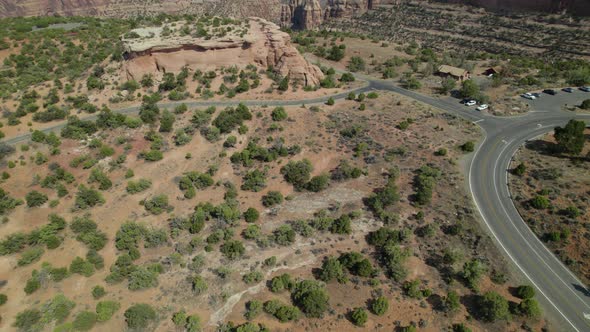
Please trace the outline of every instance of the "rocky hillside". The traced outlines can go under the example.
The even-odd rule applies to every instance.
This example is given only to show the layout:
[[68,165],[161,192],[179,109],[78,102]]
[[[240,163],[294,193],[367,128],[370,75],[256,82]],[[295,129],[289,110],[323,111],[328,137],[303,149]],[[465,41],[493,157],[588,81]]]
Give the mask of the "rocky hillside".
[[563,12],[576,16],[590,16],[590,0],[436,0],[439,2],[452,3],[456,3],[472,5],[483,7],[490,10],[511,11],[530,11],[556,13]]
[[197,14],[208,13],[221,16],[245,17],[256,16],[265,18],[277,22],[280,15],[280,0],[243,0],[238,2],[229,0],[203,0],[199,1],[189,0],[59,0],[0,0],[0,17],[58,15],[85,15],[115,17],[127,17],[139,15],[151,15],[160,13],[183,14]]

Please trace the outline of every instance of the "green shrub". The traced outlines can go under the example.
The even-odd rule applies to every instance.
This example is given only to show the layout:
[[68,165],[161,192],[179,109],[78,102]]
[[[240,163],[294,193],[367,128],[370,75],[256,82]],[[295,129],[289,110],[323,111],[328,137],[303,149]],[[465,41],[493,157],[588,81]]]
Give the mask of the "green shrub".
[[323,313],[329,308],[329,298],[327,293],[324,288],[324,286],[317,282],[312,280],[302,280],[295,285],[291,296],[293,301],[301,310],[304,313],[309,317],[317,318],[322,317]]
[[41,286],[41,283],[39,273],[37,270],[33,270],[31,278],[28,279],[25,285],[24,291],[28,296],[38,290]]
[[44,252],[43,248],[39,247],[33,247],[23,252],[17,263],[18,266],[23,266],[28,265],[35,262],[39,260],[44,253]]
[[135,194],[146,190],[150,188],[152,184],[151,180],[145,179],[140,179],[137,181],[128,181],[127,188],[126,187],[127,192],[131,194]]
[[97,303],[96,308],[97,320],[100,322],[105,322],[111,319],[111,318],[120,308],[120,303],[115,301],[101,301]]
[[531,206],[536,209],[548,209],[551,204],[549,200],[546,196],[540,195],[536,195],[530,202]]
[[350,314],[350,318],[352,323],[357,326],[362,327],[367,322],[368,316],[366,310],[362,308],[355,308]]
[[266,187],[266,172],[256,169],[246,173],[243,178],[243,183],[241,187],[242,190],[246,190],[254,192],[260,191]]
[[310,161],[306,159],[299,161],[291,161],[286,165],[282,167],[280,171],[283,175],[286,181],[291,184],[297,189],[299,190],[304,188],[305,184],[309,181],[311,172],[314,169]]
[[290,290],[294,287],[295,283],[294,281],[289,274],[286,273],[281,275],[273,277],[270,282],[269,286],[271,291],[277,293],[275,292],[279,292],[283,290]]
[[244,255],[245,251],[245,249],[241,241],[235,240],[230,240],[222,244],[220,248],[221,253],[227,258],[231,260],[234,260],[240,258]]
[[48,201],[48,197],[44,194],[34,190],[28,193],[27,193],[25,197],[27,204],[28,207],[38,207],[44,204]]
[[460,307],[460,298],[458,294],[454,291],[449,291],[446,297],[443,298],[442,301],[443,310],[446,312],[456,312]]
[[237,142],[237,137],[232,135],[230,135],[223,144],[223,146],[227,148],[231,148],[235,146]]
[[73,328],[77,331],[88,331],[92,329],[96,323],[97,319],[97,314],[93,312],[87,311],[82,311],[77,314],[73,322]]
[[280,204],[283,202],[283,196],[280,192],[276,191],[269,191],[267,194],[262,197],[262,204],[266,207],[271,207],[275,205]]
[[478,308],[481,316],[483,320],[490,322],[494,322],[500,320],[507,320],[510,318],[509,305],[508,301],[498,293],[491,291],[481,296],[478,301]]
[[264,303],[264,311],[272,315],[276,318],[281,322],[286,322],[296,320],[300,318],[300,312],[298,308],[281,303],[279,300],[271,300]]
[[112,186],[112,182],[104,172],[98,168],[94,168],[91,172],[88,182],[89,184],[94,183],[98,183],[99,189],[102,190],[107,190],[111,188]]
[[321,175],[312,177],[308,183],[306,185],[306,189],[313,192],[318,192],[324,190],[329,186],[329,182],[330,178],[327,174],[323,174]]
[[128,288],[133,291],[137,290],[141,290],[158,286],[158,273],[150,270],[144,267],[137,267],[134,271],[130,273],[129,278]]
[[272,237],[275,243],[279,245],[284,245],[282,246],[288,245],[294,243],[296,234],[295,232],[290,225],[286,224],[279,226],[278,228],[273,231],[273,235]]
[[217,117],[213,122],[213,124],[222,134],[229,133],[237,127],[243,124],[243,121],[253,119],[248,107],[240,103],[236,108],[229,107],[219,113]]
[[8,299],[8,298],[6,294],[1,293],[0,296],[0,306],[5,305]]
[[271,119],[272,117],[273,121],[282,121],[286,119],[287,119],[288,115],[283,107],[277,107],[272,111],[271,115]]
[[352,230],[351,225],[351,218],[347,215],[343,215],[337,219],[334,220],[330,226],[330,232],[334,233],[335,234],[351,234]]
[[258,271],[253,271],[244,275],[242,279],[246,284],[250,284],[257,283],[263,280],[264,276],[263,276],[262,272]]
[[78,186],[78,191],[76,195],[75,204],[74,204],[76,209],[86,209],[100,205],[104,204],[105,201],[101,193],[91,188],[88,188],[83,185]]
[[94,299],[99,299],[106,295],[107,292],[105,291],[104,287],[97,285],[92,290],[92,295]]
[[389,307],[389,302],[386,297],[382,296],[379,297],[371,301],[370,306],[371,311],[375,314],[379,316],[382,316],[388,311]]
[[71,262],[70,267],[70,272],[80,274],[86,277],[90,277],[94,272],[95,269],[93,264],[87,261],[86,261],[80,257],[77,257]]
[[173,314],[172,319],[173,323],[178,327],[184,327],[185,323],[186,325],[187,317],[186,312],[183,310],[180,311]]
[[245,211],[243,215],[246,222],[251,223],[252,223],[256,222],[259,218],[260,215],[258,211],[254,208],[250,207]]
[[531,298],[527,298],[520,302],[516,308],[516,313],[523,316],[534,319],[541,317],[541,310],[538,303],[535,299]]
[[472,152],[475,150],[475,146],[474,142],[470,141],[469,141],[465,143],[460,147],[462,151],[467,153]]
[[329,282],[335,279],[339,282],[343,283],[347,281],[345,275],[344,270],[342,265],[338,259],[332,257],[328,257],[323,263],[319,273],[318,274],[319,279],[325,282]]
[[37,309],[28,309],[23,311],[22,311],[17,314],[13,325],[15,327],[20,331],[26,332],[34,330],[35,325],[40,322],[42,316],[41,312]]
[[3,215],[14,209],[17,206],[23,204],[23,201],[9,196],[9,195],[4,189],[0,188],[0,215]]
[[479,286],[479,282],[481,278],[487,270],[487,268],[481,261],[476,259],[472,259],[464,264],[463,269],[460,275],[465,281],[468,287],[473,290],[477,290]]
[[158,317],[155,311],[150,305],[142,303],[133,305],[126,310],[124,314],[125,319],[128,327],[132,329],[146,329],[152,321],[153,321]]
[[533,287],[528,285],[522,285],[516,288],[516,296],[522,299],[526,299],[533,298],[535,295],[535,291]]
[[195,315],[191,315],[187,317],[185,328],[187,332],[197,332],[201,331],[202,327],[201,326],[201,320],[199,316]]
[[243,316],[248,320],[252,320],[254,319],[262,312],[263,306],[262,302],[257,300],[251,300],[246,303],[246,312]]
[[168,198],[165,194],[161,194],[153,197],[143,202],[144,207],[146,210],[154,215],[158,215],[164,212],[171,212],[174,208],[168,204]]
[[208,288],[206,281],[202,277],[197,275],[192,278],[192,288],[194,292],[198,295],[201,294],[207,290]]

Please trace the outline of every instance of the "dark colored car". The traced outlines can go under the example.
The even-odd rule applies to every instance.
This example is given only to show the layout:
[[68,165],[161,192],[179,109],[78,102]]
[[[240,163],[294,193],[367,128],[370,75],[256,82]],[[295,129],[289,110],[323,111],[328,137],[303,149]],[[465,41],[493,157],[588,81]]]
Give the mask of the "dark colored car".
[[542,93],[545,93],[551,95],[556,95],[557,93],[558,92],[552,89],[546,89],[542,91],[544,92]]
[[573,93],[574,89],[573,91],[573,88],[569,87],[565,88],[563,88],[562,91],[569,93]]

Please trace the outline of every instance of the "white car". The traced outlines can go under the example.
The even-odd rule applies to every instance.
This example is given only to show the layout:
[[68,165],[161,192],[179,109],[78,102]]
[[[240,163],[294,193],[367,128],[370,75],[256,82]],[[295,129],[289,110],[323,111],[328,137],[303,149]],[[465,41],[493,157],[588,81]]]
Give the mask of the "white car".
[[586,86],[584,87],[583,87],[578,88],[582,91],[586,92],[590,92],[590,86]]
[[526,99],[535,100],[536,98],[537,97],[530,93],[525,93],[522,95],[521,96]]
[[488,109],[489,105],[485,104],[483,104],[478,107],[477,108],[478,111],[482,111]]
[[473,106],[477,104],[478,103],[474,100],[470,100],[466,102],[465,105],[468,106]]

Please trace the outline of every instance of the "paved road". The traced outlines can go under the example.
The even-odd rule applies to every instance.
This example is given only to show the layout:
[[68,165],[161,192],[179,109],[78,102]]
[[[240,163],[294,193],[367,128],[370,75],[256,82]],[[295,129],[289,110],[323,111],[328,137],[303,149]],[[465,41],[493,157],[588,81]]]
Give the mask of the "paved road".
[[[541,99],[530,102],[532,111],[522,116],[505,118],[486,115],[464,106],[450,98],[436,98],[403,89],[388,81],[377,80],[361,75],[357,75],[369,83],[353,91],[357,93],[373,90],[384,90],[398,93],[435,107],[475,123],[481,127],[485,134],[485,139],[478,147],[469,165],[468,177],[470,190],[476,205],[492,237],[513,264],[537,289],[540,294],[539,299],[546,311],[546,315],[554,322],[558,331],[590,331],[590,312],[590,299],[586,286],[573,275],[538,239],[521,218],[510,197],[507,182],[507,176],[511,158],[518,148],[528,140],[551,131],[556,126],[562,126],[574,117],[590,122],[590,115],[577,114],[561,110],[564,104],[576,105],[586,98],[590,98],[590,94],[579,91],[569,94],[562,92],[557,96],[544,95]],[[307,104],[324,103],[329,96],[307,100],[287,101],[241,101],[247,105],[289,106]],[[224,106],[235,105],[240,101],[187,102],[190,107]],[[12,144],[30,139],[28,134],[3,141]],[[129,114],[138,112],[138,107],[131,107],[116,111]],[[331,96],[335,99],[344,99],[348,92]],[[58,130],[64,126],[63,122],[45,131]],[[171,108],[179,103],[164,103],[160,107]]]
[[536,288],[540,294],[539,299],[547,315],[554,324],[558,331],[590,331],[590,293],[586,286],[549,250],[542,243],[530,229],[521,217],[512,201],[508,187],[508,172],[513,154],[529,140],[552,131],[557,126],[563,126],[572,118],[583,120],[590,124],[590,114],[578,114],[562,110],[564,105],[578,105],[585,99],[590,98],[590,94],[578,90],[573,93],[560,92],[557,96],[544,95],[539,99],[529,103],[533,111],[517,117],[496,117],[483,114],[463,105],[450,98],[439,99],[421,95],[396,87],[389,87],[390,83],[372,81],[371,87],[400,93],[471,121],[480,126],[485,134],[485,139],[478,147],[469,165],[468,177],[471,194],[486,226],[495,241],[512,263]]

